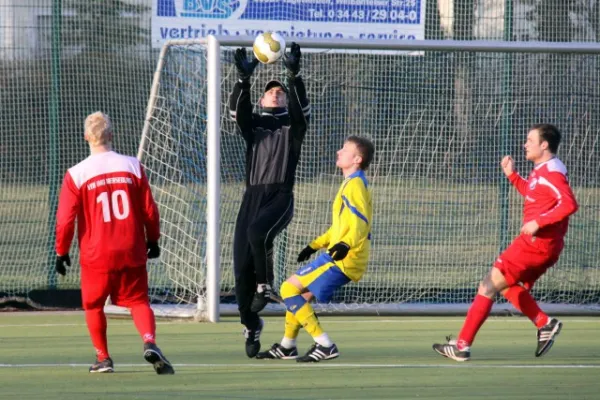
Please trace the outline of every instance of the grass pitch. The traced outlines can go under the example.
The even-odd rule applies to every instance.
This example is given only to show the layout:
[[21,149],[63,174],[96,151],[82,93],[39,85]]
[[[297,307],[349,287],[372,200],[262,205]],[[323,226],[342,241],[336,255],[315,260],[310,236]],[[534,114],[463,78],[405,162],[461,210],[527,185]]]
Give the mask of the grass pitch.
[[[245,356],[240,326],[236,318],[227,318],[218,324],[201,324],[189,322],[158,322],[158,344],[176,367],[175,376],[157,376],[142,357],[142,346],[131,320],[109,320],[109,347],[117,371],[113,374],[91,375],[86,371],[94,356],[82,313],[2,313],[0,317],[0,399],[172,399],[487,399],[597,399],[600,392],[600,347],[597,333],[600,329],[600,318],[563,318],[564,328],[553,349],[544,358],[535,358],[535,329],[527,319],[515,317],[493,317],[483,326],[473,350],[473,361],[460,363],[440,357],[431,350],[431,344],[460,329],[463,318],[403,317],[321,317],[322,324],[341,349],[339,359],[312,365],[299,365],[292,361],[262,361],[249,359]],[[261,339],[264,349],[281,338],[284,318],[266,317],[266,327]],[[306,351],[312,341],[304,331],[299,338],[300,351]]]

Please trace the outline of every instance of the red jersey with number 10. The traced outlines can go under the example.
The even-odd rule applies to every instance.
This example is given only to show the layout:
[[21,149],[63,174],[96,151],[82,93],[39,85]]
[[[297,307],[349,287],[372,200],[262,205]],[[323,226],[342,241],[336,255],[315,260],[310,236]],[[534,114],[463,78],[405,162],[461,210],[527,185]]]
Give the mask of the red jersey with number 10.
[[514,172],[508,177],[510,181],[525,198],[523,224],[535,220],[540,228],[534,236],[541,239],[562,240],[568,229],[569,216],[577,211],[578,205],[568,182],[566,166],[556,157],[534,167],[527,180],[523,179],[518,173]]
[[80,251],[80,263],[82,267],[106,271],[130,267],[145,266],[147,259],[146,241],[158,241],[160,234],[158,210],[142,167],[136,158],[125,156],[111,151],[92,155],[68,170],[65,175],[60,193],[56,225],[56,251],[59,256],[68,253],[74,234],[75,219],[77,219],[77,228]]

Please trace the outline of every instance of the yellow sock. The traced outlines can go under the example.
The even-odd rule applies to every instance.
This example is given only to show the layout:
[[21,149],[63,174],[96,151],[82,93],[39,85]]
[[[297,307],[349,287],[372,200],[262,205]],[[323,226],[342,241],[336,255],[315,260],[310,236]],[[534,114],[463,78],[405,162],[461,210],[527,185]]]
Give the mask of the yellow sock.
[[302,325],[305,329],[313,338],[324,333],[311,305],[302,297],[300,289],[299,289],[292,284],[286,281],[281,285],[280,292],[281,296],[285,303],[288,313],[286,313],[286,332],[285,337],[287,337],[287,314],[290,313],[294,316],[298,323]]
[[307,302],[299,309],[295,313],[296,318],[302,325],[309,334],[314,338],[323,334],[324,332],[320,325],[318,320],[311,305]]
[[294,315],[294,314],[289,311],[286,311],[284,337],[290,339],[296,339],[299,333],[299,331],[302,325],[299,322]]

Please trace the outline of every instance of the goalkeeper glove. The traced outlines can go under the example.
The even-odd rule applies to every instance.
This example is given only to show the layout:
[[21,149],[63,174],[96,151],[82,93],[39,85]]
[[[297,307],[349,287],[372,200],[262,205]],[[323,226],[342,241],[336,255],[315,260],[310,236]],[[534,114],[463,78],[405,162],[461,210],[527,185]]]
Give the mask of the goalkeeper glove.
[[314,249],[309,246],[307,246],[299,253],[297,261],[299,262],[303,262],[309,259],[311,255],[315,253],[317,250]]
[[338,261],[344,259],[347,255],[350,249],[350,246],[343,242],[339,242],[333,246],[328,250],[329,254],[333,259],[333,260]]
[[68,253],[65,255],[61,255],[63,256],[57,255],[56,258],[55,267],[55,271],[59,274],[65,277],[66,271],[65,263],[67,266],[71,266],[71,260],[69,255]]
[[242,81],[248,81],[253,73],[254,70],[259,62],[256,58],[252,57],[252,61],[248,61],[247,53],[245,48],[238,48],[235,52],[234,58],[234,62],[238,72],[239,79]]
[[160,255],[160,248],[157,242],[147,242],[147,255],[149,259],[154,259],[159,257]]
[[284,64],[287,69],[289,78],[294,78],[299,73],[300,69],[300,65],[301,53],[300,46],[296,43],[292,41],[290,52],[285,54],[283,59]]

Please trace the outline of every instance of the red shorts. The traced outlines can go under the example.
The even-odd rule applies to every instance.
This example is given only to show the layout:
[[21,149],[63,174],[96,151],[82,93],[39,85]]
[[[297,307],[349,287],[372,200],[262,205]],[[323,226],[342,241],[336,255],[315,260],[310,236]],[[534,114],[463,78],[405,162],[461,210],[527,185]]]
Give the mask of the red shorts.
[[107,297],[110,295],[112,303],[119,306],[130,307],[137,304],[149,302],[148,293],[148,278],[146,266],[141,267],[125,268],[112,271],[100,271],[87,268],[81,268],[81,280],[82,302],[84,310],[104,307]]
[[509,286],[512,286],[519,283],[523,283],[526,288],[530,289],[537,280],[545,273],[547,269],[554,265],[558,260],[563,247],[562,242],[549,245],[548,242],[528,235],[520,235],[509,246],[496,260],[494,265],[503,275]]

